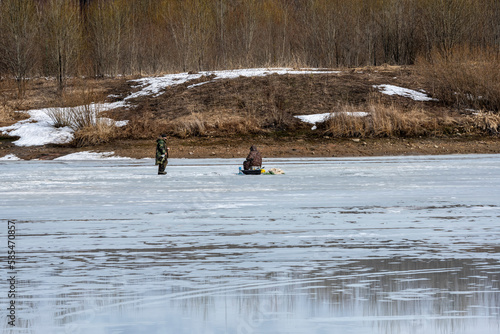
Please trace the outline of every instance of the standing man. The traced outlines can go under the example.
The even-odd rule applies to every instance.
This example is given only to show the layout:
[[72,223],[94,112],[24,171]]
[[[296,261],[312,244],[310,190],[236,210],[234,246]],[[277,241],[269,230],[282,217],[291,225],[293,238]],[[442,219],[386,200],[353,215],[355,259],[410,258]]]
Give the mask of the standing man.
[[157,139],[156,156],[155,165],[158,165],[158,175],[166,175],[165,169],[168,163],[168,154],[169,148],[167,147],[166,138],[166,134],[162,134],[161,133],[160,138]]

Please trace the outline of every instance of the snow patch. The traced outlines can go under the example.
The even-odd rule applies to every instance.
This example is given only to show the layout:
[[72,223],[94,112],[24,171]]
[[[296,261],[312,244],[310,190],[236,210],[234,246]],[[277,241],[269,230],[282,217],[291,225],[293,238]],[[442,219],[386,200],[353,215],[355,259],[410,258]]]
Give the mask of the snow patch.
[[223,79],[234,79],[240,77],[260,77],[275,74],[281,75],[290,74],[294,75],[315,74],[332,74],[341,73],[338,71],[332,71],[315,69],[301,70],[294,70],[290,68],[255,68],[253,69],[228,70],[220,71],[205,71],[194,73],[185,73],[173,74],[157,77],[151,77],[134,80],[133,81],[138,83],[136,87],[140,87],[141,90],[128,96],[125,100],[127,100],[143,96],[150,95],[156,96],[161,95],[161,91],[168,87],[183,84],[189,81],[198,79],[204,76],[213,78],[209,80],[186,87],[189,89],[200,86],[213,81]]
[[59,157],[53,160],[92,160],[113,159],[129,159],[131,158],[127,158],[118,156],[114,156],[114,152],[99,152],[86,151],[82,152],[78,152]]
[[381,93],[392,96],[393,95],[397,95],[405,97],[410,98],[416,101],[438,101],[430,97],[424,92],[413,90],[392,85],[385,84],[383,85],[374,85],[373,87],[380,90]]
[[11,136],[17,136],[21,138],[13,143],[18,146],[35,146],[53,143],[54,144],[61,144],[70,142],[73,138],[73,131],[70,127],[55,128],[50,118],[47,114],[48,108],[27,111],[31,118],[19,122],[10,126],[0,128],[1,132],[6,133]]
[[23,160],[19,158],[13,154],[9,154],[5,156],[0,158],[0,160],[5,160],[16,161]]
[[315,124],[320,123],[326,121],[329,117],[333,117],[338,116],[341,114],[354,117],[365,117],[369,115],[369,113],[365,112],[335,112],[331,113],[326,113],[307,115],[302,115],[294,116],[304,122],[309,123],[315,125],[310,129],[314,130],[317,128]]

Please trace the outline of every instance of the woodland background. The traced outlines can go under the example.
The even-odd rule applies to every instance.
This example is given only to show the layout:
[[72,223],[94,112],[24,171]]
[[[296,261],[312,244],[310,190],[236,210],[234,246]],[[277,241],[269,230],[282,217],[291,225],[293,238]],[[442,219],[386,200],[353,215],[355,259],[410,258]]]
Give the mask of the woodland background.
[[329,68],[384,65],[412,65],[421,57],[427,61],[446,60],[459,54],[460,59],[474,60],[477,55],[487,53],[489,60],[497,58],[500,44],[500,1],[494,0],[217,0],[0,0],[0,78],[15,78],[22,96],[27,78],[41,76],[56,77],[60,91],[64,89],[66,78],[74,76],[89,76],[148,75],[170,72],[278,66]]

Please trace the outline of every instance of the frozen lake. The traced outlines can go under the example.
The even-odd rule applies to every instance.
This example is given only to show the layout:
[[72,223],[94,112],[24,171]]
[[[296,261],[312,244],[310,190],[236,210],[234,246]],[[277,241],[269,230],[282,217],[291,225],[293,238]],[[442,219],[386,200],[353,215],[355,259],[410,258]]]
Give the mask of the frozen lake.
[[201,333],[337,333],[346,334],[411,333],[496,334],[500,332],[500,227],[500,155],[300,159],[265,159],[265,166],[282,168],[286,175],[237,176],[241,159],[170,160],[167,176],[158,176],[152,160],[52,161],[0,161],[2,267],[6,268],[9,219],[15,223],[16,279],[16,327],[8,325],[9,275],[3,268],[0,292],[2,328],[5,333]]

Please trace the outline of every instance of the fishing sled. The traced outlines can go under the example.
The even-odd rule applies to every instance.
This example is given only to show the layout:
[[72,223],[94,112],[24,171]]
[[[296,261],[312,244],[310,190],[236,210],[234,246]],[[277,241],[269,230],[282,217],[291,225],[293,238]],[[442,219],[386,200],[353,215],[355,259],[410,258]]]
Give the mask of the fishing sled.
[[273,168],[267,171],[262,168],[259,169],[245,170],[240,167],[239,168],[239,174],[244,175],[271,175],[284,174],[284,173],[281,169]]
[[258,175],[262,174],[263,170],[264,169],[254,169],[246,170],[239,167],[239,174],[250,175]]

